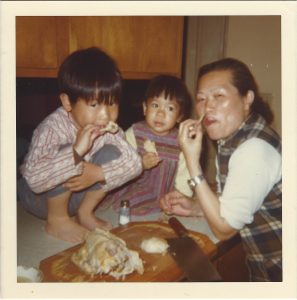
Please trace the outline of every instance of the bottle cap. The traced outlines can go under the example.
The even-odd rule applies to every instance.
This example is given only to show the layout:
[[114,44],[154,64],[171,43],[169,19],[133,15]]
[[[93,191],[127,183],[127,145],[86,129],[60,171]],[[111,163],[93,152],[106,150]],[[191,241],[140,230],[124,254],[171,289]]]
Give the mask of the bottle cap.
[[122,200],[121,202],[121,206],[124,206],[129,207],[130,205],[129,200]]

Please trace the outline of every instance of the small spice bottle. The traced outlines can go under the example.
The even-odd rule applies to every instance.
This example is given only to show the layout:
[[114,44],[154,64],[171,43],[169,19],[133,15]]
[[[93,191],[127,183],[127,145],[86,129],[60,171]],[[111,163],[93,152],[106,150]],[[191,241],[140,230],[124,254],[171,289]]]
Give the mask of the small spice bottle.
[[124,225],[129,223],[130,221],[130,205],[129,200],[122,200],[121,203],[119,215],[119,225]]

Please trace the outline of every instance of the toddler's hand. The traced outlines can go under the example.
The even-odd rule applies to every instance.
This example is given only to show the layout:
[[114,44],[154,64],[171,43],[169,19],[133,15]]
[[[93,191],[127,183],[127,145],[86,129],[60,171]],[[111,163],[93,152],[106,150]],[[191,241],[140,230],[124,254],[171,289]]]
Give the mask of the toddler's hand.
[[73,146],[75,150],[80,156],[84,156],[91,148],[95,139],[100,135],[102,134],[99,129],[98,126],[89,124],[84,127],[79,130],[78,129],[76,140],[74,146]]
[[142,162],[144,170],[153,168],[158,165],[161,160],[160,159],[158,155],[158,154],[151,152],[147,152],[149,153],[145,153],[142,157]]

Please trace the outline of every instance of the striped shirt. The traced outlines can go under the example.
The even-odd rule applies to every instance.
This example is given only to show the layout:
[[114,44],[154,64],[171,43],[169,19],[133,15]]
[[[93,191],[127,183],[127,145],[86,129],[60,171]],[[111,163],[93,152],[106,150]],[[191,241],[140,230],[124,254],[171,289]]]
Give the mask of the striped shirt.
[[[23,164],[20,170],[32,190],[36,193],[40,193],[45,192],[63,183],[73,176],[81,175],[83,170],[83,163],[75,164],[73,152],[73,145],[76,139],[77,130],[71,118],[62,106],[60,107],[41,122],[34,132],[28,154],[26,156]],[[121,154],[118,158],[107,163],[101,165],[105,179],[103,188],[106,192],[118,187],[139,175],[142,171],[141,159],[132,146],[126,141],[124,133],[121,128],[116,134],[106,133],[95,140],[91,149],[84,157],[84,161],[89,161],[92,156],[107,143],[115,146],[120,150]]]

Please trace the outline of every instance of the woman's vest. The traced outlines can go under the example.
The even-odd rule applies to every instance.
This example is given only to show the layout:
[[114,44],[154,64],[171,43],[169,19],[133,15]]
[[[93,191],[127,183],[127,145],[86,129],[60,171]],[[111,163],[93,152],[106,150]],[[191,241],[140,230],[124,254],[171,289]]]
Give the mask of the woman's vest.
[[[273,187],[265,198],[263,203],[259,210],[254,214],[254,220],[251,224],[247,224],[244,228],[239,231],[247,254],[247,258],[251,261],[260,262],[267,260],[281,260],[282,254],[282,179],[273,186]],[[245,141],[254,137],[262,139],[271,145],[281,154],[281,142],[277,133],[267,125],[266,121],[259,114],[252,114],[239,130],[237,131],[222,144],[219,143],[218,153],[219,177],[221,191],[223,191],[228,173],[228,165],[230,158],[235,150]]]
[[132,125],[137,145],[137,151],[141,156],[145,153],[144,146],[144,142],[148,139],[154,142],[161,162],[155,167],[148,170],[144,170],[141,176],[129,182],[112,193],[113,203],[113,207],[117,210],[119,207],[121,200],[130,200],[131,214],[136,215],[143,215],[154,212],[160,211],[159,200],[174,187],[175,178],[179,159],[180,151],[177,140],[178,130],[176,129],[171,130],[171,132],[165,136],[156,136],[148,127],[144,121],[142,121]]

